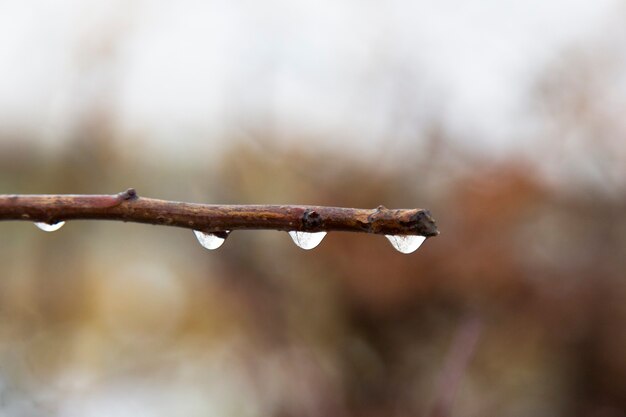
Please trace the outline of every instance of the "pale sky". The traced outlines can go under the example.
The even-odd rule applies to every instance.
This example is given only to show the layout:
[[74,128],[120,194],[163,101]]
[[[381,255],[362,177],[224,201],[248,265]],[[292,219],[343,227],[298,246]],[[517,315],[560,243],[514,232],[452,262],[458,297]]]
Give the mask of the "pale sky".
[[246,130],[265,127],[286,139],[314,134],[328,139],[331,147],[338,138],[372,151],[393,134],[410,144],[419,134],[422,123],[435,115],[441,117],[447,128],[489,148],[513,145],[524,130],[528,88],[539,74],[566,49],[601,32],[614,14],[626,12],[619,0],[546,0],[420,1],[306,0],[168,1],[25,0],[0,0],[0,132],[15,138],[18,131],[44,146],[53,146],[67,138],[83,115],[102,103],[110,107],[120,137],[129,141],[139,137],[165,152],[183,149],[183,153],[214,150],[225,133],[246,134]]

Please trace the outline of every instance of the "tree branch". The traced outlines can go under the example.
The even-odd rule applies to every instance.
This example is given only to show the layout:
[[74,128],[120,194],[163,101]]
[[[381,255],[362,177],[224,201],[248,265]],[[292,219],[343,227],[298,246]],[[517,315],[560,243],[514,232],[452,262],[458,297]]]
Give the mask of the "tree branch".
[[388,209],[382,206],[375,209],[363,209],[317,206],[269,205],[211,205],[169,201],[139,197],[133,188],[113,195],[0,195],[0,220],[18,220],[53,224],[62,221],[83,219],[124,221],[180,227],[207,232],[218,232],[238,230],[262,229],[315,232],[326,231],[343,231],[393,235],[420,235],[428,237],[439,235],[435,222],[426,209]]

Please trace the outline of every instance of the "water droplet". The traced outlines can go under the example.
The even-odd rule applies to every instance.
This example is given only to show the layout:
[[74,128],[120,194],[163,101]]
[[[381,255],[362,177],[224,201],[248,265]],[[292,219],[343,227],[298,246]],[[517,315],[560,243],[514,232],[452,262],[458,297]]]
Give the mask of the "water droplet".
[[220,247],[224,243],[230,232],[231,231],[225,231],[212,233],[208,233],[200,231],[194,230],[194,234],[201,245],[205,248],[210,250],[214,250]]
[[326,236],[327,232],[317,232],[313,233],[297,231],[290,231],[289,234],[293,240],[296,245],[303,249],[308,250],[312,249],[319,245],[322,240]]
[[61,221],[56,223],[51,224],[43,222],[35,222],[34,224],[40,229],[47,232],[53,232],[60,229],[65,223],[65,221]]
[[417,250],[422,244],[426,238],[425,236],[415,235],[385,235],[395,249],[402,253],[407,254],[411,253]]

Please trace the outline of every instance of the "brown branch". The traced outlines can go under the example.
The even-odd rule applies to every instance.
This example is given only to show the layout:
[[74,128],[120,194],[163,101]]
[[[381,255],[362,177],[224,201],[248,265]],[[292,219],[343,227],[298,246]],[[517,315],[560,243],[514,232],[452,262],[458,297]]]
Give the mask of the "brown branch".
[[426,209],[388,209],[382,206],[375,209],[361,209],[315,206],[267,205],[211,205],[169,201],[139,197],[133,188],[121,193],[112,195],[0,195],[0,220],[18,220],[53,224],[62,221],[84,219],[126,221],[179,227],[211,232],[258,229],[317,232],[322,231],[344,231],[396,235],[420,235],[428,237],[439,235],[436,224]]

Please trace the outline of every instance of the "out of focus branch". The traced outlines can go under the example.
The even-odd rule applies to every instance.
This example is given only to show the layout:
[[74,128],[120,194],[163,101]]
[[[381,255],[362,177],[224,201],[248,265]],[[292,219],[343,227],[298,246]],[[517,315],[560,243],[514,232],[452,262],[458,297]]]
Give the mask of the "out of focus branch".
[[420,235],[428,237],[439,235],[436,224],[426,209],[388,209],[382,206],[375,209],[362,209],[313,206],[275,205],[211,205],[169,201],[139,197],[133,188],[121,193],[112,195],[0,195],[0,220],[18,220],[53,224],[62,221],[83,219],[124,221],[180,227],[209,232],[218,232],[248,229],[268,229],[272,230],[317,232],[324,231],[343,231],[395,235]]
[[452,414],[452,407],[462,379],[466,371],[468,365],[475,352],[476,346],[482,331],[483,323],[477,316],[469,316],[460,325],[447,355],[441,374],[434,400],[435,400],[429,417],[450,417]]

